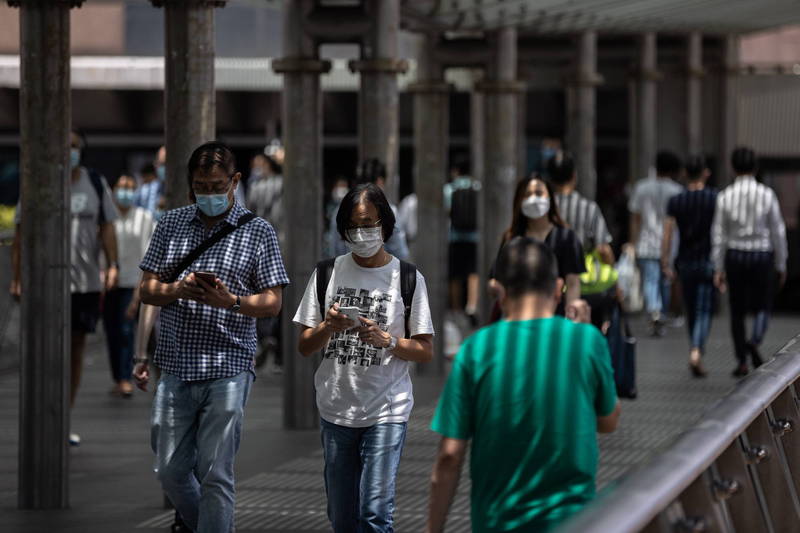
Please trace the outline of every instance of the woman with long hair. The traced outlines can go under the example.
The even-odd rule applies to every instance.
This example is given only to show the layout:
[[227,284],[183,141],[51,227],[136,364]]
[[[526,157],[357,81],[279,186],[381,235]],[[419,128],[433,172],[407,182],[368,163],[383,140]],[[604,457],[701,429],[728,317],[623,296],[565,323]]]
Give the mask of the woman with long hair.
[[[580,276],[585,270],[582,245],[576,235],[561,218],[551,186],[536,174],[532,175],[519,181],[516,187],[513,200],[512,223],[503,236],[501,248],[514,237],[521,236],[533,238],[545,243],[555,254],[558,264],[558,275],[564,280],[566,289],[564,298],[557,311],[562,315],[567,305],[580,298]],[[490,287],[493,291],[497,290],[498,285],[491,274]]]

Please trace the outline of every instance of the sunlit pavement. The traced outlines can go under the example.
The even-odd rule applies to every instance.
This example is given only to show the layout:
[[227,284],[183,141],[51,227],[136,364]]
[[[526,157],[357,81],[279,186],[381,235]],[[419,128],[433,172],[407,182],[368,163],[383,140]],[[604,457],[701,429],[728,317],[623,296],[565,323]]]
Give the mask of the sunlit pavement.
[[[148,420],[151,395],[139,392],[130,400],[110,396],[110,372],[100,334],[90,342],[84,379],[74,414],[73,429],[83,437],[81,446],[71,450],[71,509],[62,511],[16,511],[18,382],[16,374],[0,375],[0,530],[7,533],[64,531],[78,533],[167,531],[173,513],[163,508],[163,497],[152,471]],[[691,379],[687,366],[688,352],[685,328],[667,328],[665,338],[653,339],[645,335],[644,321],[634,319],[633,328],[638,337],[638,400],[624,402],[620,430],[601,439],[600,487],[606,484],[667,445],[702,414],[703,409],[736,384],[730,373],[734,366],[727,318],[719,317],[714,324],[705,363],[710,375],[705,379]],[[237,459],[237,531],[288,532],[328,531],[322,475],[322,458],[318,432],[282,430],[280,376],[266,371],[260,373],[248,403],[242,446]],[[414,377],[416,401],[398,478],[396,531],[414,533],[422,531],[427,503],[428,479],[439,437],[427,429],[442,381],[435,377]],[[762,349],[764,355],[772,354],[797,332],[797,319],[775,316]],[[466,471],[451,515],[449,531],[469,531],[469,483]]]

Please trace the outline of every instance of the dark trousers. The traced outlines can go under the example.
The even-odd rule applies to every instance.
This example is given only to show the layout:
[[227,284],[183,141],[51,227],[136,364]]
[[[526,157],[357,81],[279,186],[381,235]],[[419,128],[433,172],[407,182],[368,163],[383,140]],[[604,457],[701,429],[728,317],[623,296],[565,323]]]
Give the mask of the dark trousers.
[[703,261],[686,261],[678,262],[676,266],[681,282],[682,292],[687,318],[687,324],[691,347],[703,350],[710,330],[714,305],[713,266],[709,260]]
[[746,315],[750,313],[754,315],[753,331],[749,343],[758,346],[762,341],[767,329],[775,287],[775,270],[773,252],[752,252],[728,249],[725,260],[725,267],[729,293],[731,333],[733,338],[736,357],[740,364],[744,364],[746,360],[748,342],[746,339],[745,322]]
[[129,319],[125,316],[126,310],[132,299],[134,289],[124,288],[116,288],[106,293],[104,298],[103,317],[110,364],[114,381],[131,380],[132,376],[134,347],[135,321]]

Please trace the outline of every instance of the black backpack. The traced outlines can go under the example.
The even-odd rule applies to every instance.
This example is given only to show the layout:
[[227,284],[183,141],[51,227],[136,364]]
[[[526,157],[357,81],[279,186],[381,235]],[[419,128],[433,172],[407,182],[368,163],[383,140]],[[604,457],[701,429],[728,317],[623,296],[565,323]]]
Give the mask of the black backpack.
[[[412,305],[413,297],[416,287],[416,279],[417,269],[413,264],[400,260],[401,272],[401,296],[404,305],[405,337],[410,339],[409,321]],[[316,267],[316,286],[317,298],[321,314],[324,318],[326,308],[325,299],[327,288],[331,278],[335,262],[335,258],[329,258],[318,263]]]
[[452,194],[450,216],[452,228],[457,231],[470,232],[477,231],[478,227],[477,217],[478,211],[479,194],[475,187],[471,186],[468,188],[458,188]]

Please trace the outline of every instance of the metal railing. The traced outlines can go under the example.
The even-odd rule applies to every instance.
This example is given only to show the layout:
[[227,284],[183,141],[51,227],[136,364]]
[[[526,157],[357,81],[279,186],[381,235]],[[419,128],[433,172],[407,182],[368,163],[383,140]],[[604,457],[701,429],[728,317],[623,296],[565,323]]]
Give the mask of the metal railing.
[[743,380],[729,393],[710,407],[699,422],[688,430],[668,449],[648,463],[624,476],[605,490],[588,506],[559,529],[557,533],[653,533],[706,532],[713,533],[800,532],[800,381],[800,335],[777,353],[774,359]]

